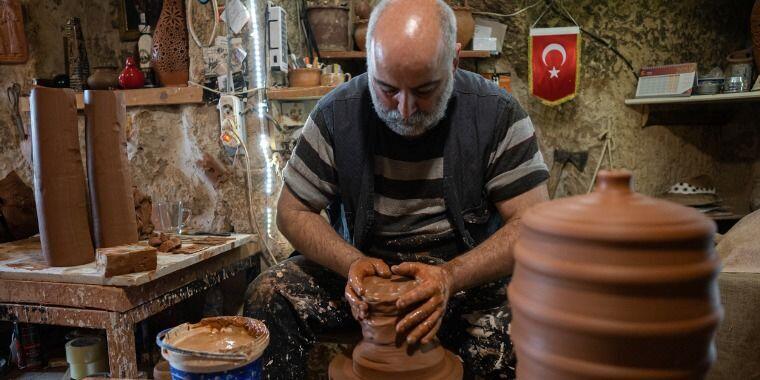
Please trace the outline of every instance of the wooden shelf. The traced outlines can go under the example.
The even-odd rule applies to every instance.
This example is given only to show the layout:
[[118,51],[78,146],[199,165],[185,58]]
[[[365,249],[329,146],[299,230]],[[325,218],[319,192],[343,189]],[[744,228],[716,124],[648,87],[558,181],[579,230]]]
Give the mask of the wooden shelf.
[[298,87],[276,88],[269,88],[267,91],[267,96],[269,100],[283,100],[287,101],[314,100],[319,99],[335,88],[335,86],[318,86],[316,87]]
[[[202,88],[193,86],[187,87],[168,87],[148,88],[129,90],[116,90],[125,94],[125,102],[127,107],[141,106],[164,105],[195,104],[203,102],[203,92]],[[30,112],[29,96],[20,97],[19,108],[21,112]],[[83,93],[76,93],[77,109],[84,110]]]
[[734,93],[710,95],[695,95],[687,97],[663,97],[626,99],[625,104],[630,106],[641,105],[658,105],[681,104],[693,104],[716,103],[741,102],[753,102],[760,101],[760,91],[750,92]]
[[[320,53],[321,59],[366,59],[366,51],[321,51]],[[460,52],[460,58],[487,58],[492,56],[492,53],[489,51],[475,51],[467,50]]]

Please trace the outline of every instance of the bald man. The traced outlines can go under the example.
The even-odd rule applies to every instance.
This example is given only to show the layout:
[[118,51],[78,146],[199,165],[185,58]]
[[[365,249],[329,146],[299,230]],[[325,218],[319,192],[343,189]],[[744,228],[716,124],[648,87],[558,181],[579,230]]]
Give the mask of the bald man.
[[[285,186],[278,202],[277,225],[299,253],[262,274],[249,286],[245,315],[264,320],[271,331],[271,343],[263,359],[267,378],[296,379],[305,377],[310,347],[322,338],[359,330],[356,320],[367,317],[367,305],[361,301],[363,277],[397,274],[416,278],[420,285],[400,298],[397,306],[411,310],[395,327],[415,347],[436,339],[463,359],[467,373],[488,379],[513,378],[515,359],[507,330],[511,317],[505,290],[513,266],[512,247],[521,215],[529,207],[548,198],[545,184],[548,174],[529,117],[513,97],[480,76],[457,69],[460,46],[456,42],[456,19],[451,9],[441,0],[381,0],[370,17],[367,41],[368,73],[345,83],[320,100],[307,121],[293,155],[284,170]],[[328,220],[319,214],[325,210]]]

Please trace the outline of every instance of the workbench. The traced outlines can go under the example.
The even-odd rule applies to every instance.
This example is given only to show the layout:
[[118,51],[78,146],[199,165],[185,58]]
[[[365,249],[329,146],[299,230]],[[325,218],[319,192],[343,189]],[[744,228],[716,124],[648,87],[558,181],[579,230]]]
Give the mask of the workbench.
[[195,247],[197,251],[187,254],[159,254],[156,270],[106,278],[99,274],[94,263],[72,267],[49,267],[45,264],[38,237],[0,244],[0,321],[6,321],[100,329],[106,331],[111,377],[136,377],[138,373],[134,325],[233,276],[249,269],[259,270],[259,249],[252,235],[234,234],[227,238],[214,237],[182,236],[183,246]]

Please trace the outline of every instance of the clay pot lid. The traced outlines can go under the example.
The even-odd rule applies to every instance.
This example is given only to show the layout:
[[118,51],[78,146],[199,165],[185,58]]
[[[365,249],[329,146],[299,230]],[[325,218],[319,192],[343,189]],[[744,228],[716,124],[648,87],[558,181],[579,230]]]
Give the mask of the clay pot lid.
[[639,194],[634,191],[632,174],[626,170],[600,171],[594,192],[584,195],[570,197],[540,204],[530,209],[523,218],[524,226],[528,229],[551,235],[611,241],[666,241],[711,236],[715,233],[715,223],[693,208]]
[[390,279],[374,276],[365,278],[363,282],[365,289],[365,293],[362,298],[370,304],[375,303],[394,303],[403,294],[416,287],[416,281],[409,277],[393,275]]

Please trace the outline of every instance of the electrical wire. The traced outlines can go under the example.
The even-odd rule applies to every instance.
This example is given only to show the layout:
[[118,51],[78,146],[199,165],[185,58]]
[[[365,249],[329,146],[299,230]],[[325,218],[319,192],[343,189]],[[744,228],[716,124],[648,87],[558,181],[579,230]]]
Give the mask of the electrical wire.
[[235,139],[239,147],[242,147],[245,159],[246,183],[247,193],[248,211],[250,223],[256,231],[263,246],[270,260],[271,260],[270,265],[276,265],[278,262],[267,242],[267,237],[263,234],[258,221],[257,216],[254,210],[252,194],[253,194],[250,163],[250,156],[246,145],[237,133],[237,126],[235,121],[228,118],[223,121],[223,126],[227,126],[226,130],[231,131],[231,136]]
[[195,32],[192,21],[192,8],[191,6],[194,0],[187,0],[186,5],[186,10],[187,28],[191,36],[194,41],[200,48],[204,48],[208,47],[213,46],[216,35],[218,25],[219,9],[217,0],[211,0],[212,4],[213,12],[213,18],[214,22],[213,27],[209,41],[209,45],[205,46],[201,43]]
[[523,13],[530,9],[535,7],[544,2],[544,0],[538,0],[532,4],[516,11],[512,13],[506,14],[495,13],[491,12],[474,11],[471,13],[478,15],[483,15],[497,17],[514,17]]
[[232,92],[227,92],[221,91],[214,89],[193,81],[188,81],[188,84],[199,87],[203,88],[203,89],[217,94],[224,95],[242,95],[256,92],[261,91],[267,88],[257,88],[249,89],[244,91]]

